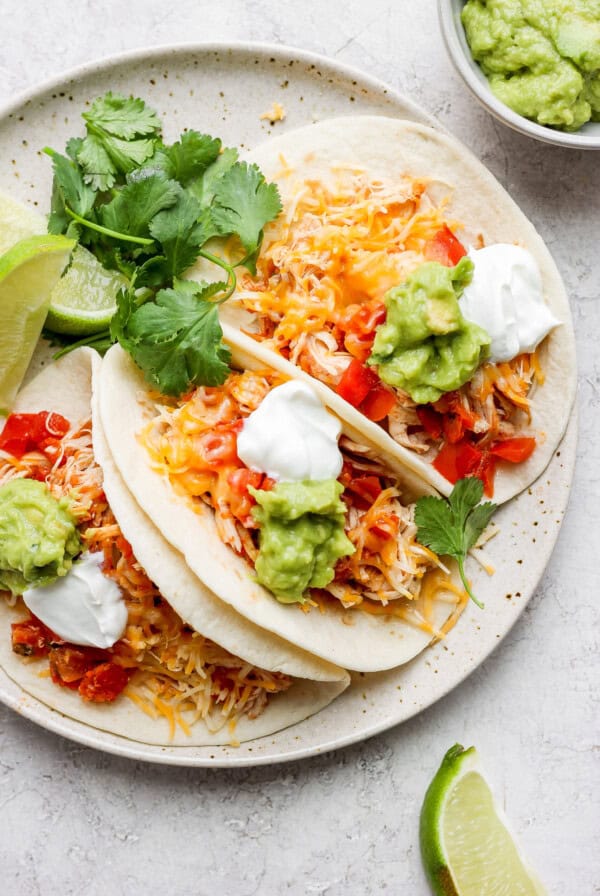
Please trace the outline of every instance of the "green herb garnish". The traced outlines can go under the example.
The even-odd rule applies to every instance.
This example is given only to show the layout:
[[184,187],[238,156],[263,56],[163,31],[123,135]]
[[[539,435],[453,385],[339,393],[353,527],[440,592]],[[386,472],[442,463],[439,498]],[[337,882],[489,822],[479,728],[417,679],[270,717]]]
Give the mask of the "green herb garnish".
[[176,281],[174,288],[159,290],[154,301],[136,307],[135,293],[122,291],[118,297],[118,310],[111,322],[111,333],[129,353],[137,365],[145,371],[149,382],[163,394],[180,394],[182,383],[200,383],[211,386],[222,384],[229,373],[230,352],[222,340],[222,333],[217,314],[217,305],[210,300],[216,291],[223,288],[225,284],[200,284],[193,281]]
[[[90,250],[105,267],[118,270],[129,280],[129,288],[119,294],[117,311],[108,330],[65,347],[62,354],[77,345],[90,344],[104,349],[117,340],[131,355],[150,383],[166,394],[181,395],[195,385],[217,385],[224,382],[228,374],[229,351],[224,344],[216,306],[232,294],[236,285],[235,267],[244,266],[254,274],[264,226],[281,212],[281,203],[276,184],[268,184],[257,166],[239,161],[235,148],[223,148],[220,139],[191,130],[170,146],[162,141],[160,118],[141,99],[110,93],[94,101],[84,114],[86,137],[70,139],[64,156],[49,148],[44,151],[52,158],[54,177],[49,232],[68,234]],[[200,256],[224,271],[215,285],[179,279]],[[214,237],[233,237],[229,250],[238,257],[229,261],[205,246]]]
[[475,544],[489,522],[498,505],[491,502],[479,503],[483,495],[483,484],[479,478],[468,477],[458,480],[448,498],[429,496],[420,497],[416,503],[415,518],[417,529],[416,539],[422,544],[439,554],[451,556],[457,561],[462,582],[469,596],[480,608],[484,606],[473,594],[467,581],[464,570],[464,563],[467,553]]

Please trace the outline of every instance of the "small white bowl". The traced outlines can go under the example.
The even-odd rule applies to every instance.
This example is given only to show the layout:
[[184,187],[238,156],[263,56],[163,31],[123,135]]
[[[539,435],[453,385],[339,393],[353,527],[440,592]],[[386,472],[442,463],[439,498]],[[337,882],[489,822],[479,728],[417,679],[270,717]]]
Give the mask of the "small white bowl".
[[600,150],[600,122],[588,122],[576,132],[567,132],[540,125],[518,114],[495,97],[483,72],[472,56],[465,35],[461,20],[461,12],[466,0],[438,0],[438,9],[443,37],[454,66],[478,101],[495,117],[516,131],[544,142],[570,148]]

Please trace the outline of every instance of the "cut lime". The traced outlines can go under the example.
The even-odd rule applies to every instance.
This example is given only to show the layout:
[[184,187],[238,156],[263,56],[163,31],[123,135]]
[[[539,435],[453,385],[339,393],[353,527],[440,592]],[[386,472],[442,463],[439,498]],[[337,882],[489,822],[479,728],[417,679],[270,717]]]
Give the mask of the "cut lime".
[[68,263],[75,243],[63,236],[51,235],[40,235],[21,240],[0,257],[0,413],[9,412],[28,365],[41,332],[50,302],[50,294]]
[[78,245],[73,254],[72,264],[53,289],[45,327],[52,332],[83,337],[96,333],[107,328],[116,309],[116,295],[119,290],[127,286],[127,279],[119,273],[105,269],[87,249]]
[[0,192],[0,254],[4,253],[20,240],[36,234],[45,234],[47,230],[46,219],[40,214],[29,207]]
[[[77,246],[72,258],[72,264],[57,284],[52,292],[46,327],[54,333],[83,337],[106,329],[116,309],[116,295],[119,289],[127,285],[127,281],[121,274],[105,269],[87,249]],[[37,234],[44,234],[46,230],[46,218],[28,207],[0,191],[0,252],[5,252],[19,240]]]
[[423,864],[434,893],[438,896],[543,896],[545,890],[525,864],[513,839],[501,817],[501,813],[486,782],[481,774],[477,753],[473,747],[466,750],[457,743],[446,754],[439,769],[427,791],[421,811],[420,826],[420,841]]

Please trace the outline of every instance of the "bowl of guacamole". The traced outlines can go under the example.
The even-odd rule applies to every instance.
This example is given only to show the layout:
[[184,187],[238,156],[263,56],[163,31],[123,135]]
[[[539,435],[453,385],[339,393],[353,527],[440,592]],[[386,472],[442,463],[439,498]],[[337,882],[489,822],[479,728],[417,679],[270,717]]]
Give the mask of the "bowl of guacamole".
[[516,130],[545,142],[582,149],[600,149],[600,0],[494,0],[438,0],[441,28],[446,45],[457,70],[477,99],[497,118]]

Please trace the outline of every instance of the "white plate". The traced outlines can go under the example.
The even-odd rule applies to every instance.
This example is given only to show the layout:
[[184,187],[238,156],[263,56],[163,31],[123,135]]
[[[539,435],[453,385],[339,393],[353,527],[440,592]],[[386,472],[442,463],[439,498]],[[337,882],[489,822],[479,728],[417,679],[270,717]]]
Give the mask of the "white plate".
[[[0,188],[46,212],[49,204],[51,173],[49,159],[39,151],[47,144],[62,152],[66,139],[81,131],[80,114],[85,103],[110,89],[141,96],[164,115],[166,138],[175,139],[184,127],[200,129],[222,137],[225,143],[249,147],[275,133],[334,115],[378,112],[438,126],[434,120],[410,101],[369,76],[323,58],[293,49],[253,44],[206,44],[138,51],[80,68],[25,94],[0,112]],[[475,590],[487,603],[484,612],[470,605],[447,640],[428,649],[406,666],[382,674],[355,676],[351,688],[325,710],[293,728],[237,748],[176,748],[148,746],[90,728],[55,712],[26,694],[0,670],[0,701],[48,729],[86,745],[132,758],[186,766],[236,766],[266,764],[310,756],[358,741],[404,721],[438,700],[472,672],[510,630],[537,586],[554,545],[567,504],[575,457],[576,423],[574,414],[563,442],[544,474],[532,487],[500,510],[495,518],[501,530],[486,548],[486,558],[497,570],[492,577],[469,562]],[[259,118],[277,100],[287,111],[286,121],[273,125]]]

